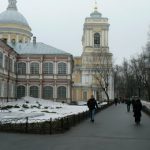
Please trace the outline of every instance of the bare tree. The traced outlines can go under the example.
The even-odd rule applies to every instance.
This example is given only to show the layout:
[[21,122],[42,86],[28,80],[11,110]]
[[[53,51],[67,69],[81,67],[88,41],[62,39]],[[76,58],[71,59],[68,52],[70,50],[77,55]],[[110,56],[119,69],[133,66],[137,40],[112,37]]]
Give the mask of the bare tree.
[[109,95],[108,91],[110,90],[108,90],[110,86],[110,82],[112,74],[112,54],[110,53],[103,52],[99,52],[95,58],[96,58],[95,63],[95,71],[93,75],[94,79],[96,80],[100,90],[101,90],[105,93],[107,100],[108,102],[110,98],[109,99]]

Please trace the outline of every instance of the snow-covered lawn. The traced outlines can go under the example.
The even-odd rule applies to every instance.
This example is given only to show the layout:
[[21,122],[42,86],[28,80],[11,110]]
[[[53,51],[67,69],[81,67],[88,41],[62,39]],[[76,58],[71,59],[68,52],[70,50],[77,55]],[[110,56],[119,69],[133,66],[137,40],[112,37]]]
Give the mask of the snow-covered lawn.
[[142,99],[142,105],[146,106],[149,110],[150,108],[150,102],[144,101]]
[[38,99],[36,98],[26,97],[22,99],[17,101],[5,103],[1,103],[0,106],[4,108],[5,107],[11,107],[13,108],[5,109],[1,109],[0,112],[0,121],[15,120],[24,119],[28,116],[29,120],[50,120],[50,119],[55,120],[53,119],[64,117],[69,115],[76,114],[87,111],[88,109],[86,105],[79,106],[77,105],[70,105],[63,103],[55,102],[48,100]]

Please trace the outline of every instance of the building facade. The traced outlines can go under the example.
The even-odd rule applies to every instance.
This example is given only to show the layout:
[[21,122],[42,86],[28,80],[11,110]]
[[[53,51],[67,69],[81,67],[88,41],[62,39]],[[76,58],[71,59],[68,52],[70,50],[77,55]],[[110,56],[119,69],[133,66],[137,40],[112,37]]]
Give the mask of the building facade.
[[72,90],[71,92],[72,82],[73,58],[71,54],[40,42],[36,42],[36,38],[33,36],[33,42],[31,42],[32,35],[30,26],[27,21],[22,14],[18,12],[16,4],[16,0],[9,0],[9,4],[6,11],[2,12],[0,15],[0,76],[0,96],[1,100],[7,100],[21,98],[25,96],[29,96],[37,98],[52,99],[50,100],[59,101],[70,102],[72,98]]
[[[90,13],[90,17],[87,17],[85,20],[83,31],[82,43],[83,47],[83,51],[81,57],[74,57],[74,62],[73,83],[73,89],[72,94],[73,98],[72,99],[76,101],[83,100],[87,100],[91,95],[95,96],[97,100],[104,100],[108,99],[106,94],[107,92],[109,99],[113,99],[114,98],[114,94],[112,66],[112,53],[109,52],[108,36],[109,28],[108,18],[103,18],[101,13],[98,12],[97,7],[95,5],[94,12]],[[106,93],[104,91],[103,88],[107,88]]]

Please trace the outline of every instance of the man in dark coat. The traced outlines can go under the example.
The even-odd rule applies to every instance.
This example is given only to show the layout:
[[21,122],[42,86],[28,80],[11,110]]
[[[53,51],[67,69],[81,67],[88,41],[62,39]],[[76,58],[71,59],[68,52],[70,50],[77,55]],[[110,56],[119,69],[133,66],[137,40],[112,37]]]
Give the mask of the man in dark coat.
[[127,107],[127,112],[130,112],[130,108],[131,102],[129,97],[126,101]]
[[142,104],[140,100],[141,99],[139,99],[135,101],[134,106],[134,110],[133,108],[134,113],[135,121],[136,124],[140,124],[141,118],[141,116]]
[[88,100],[87,105],[89,109],[91,122],[94,122],[94,119],[95,109],[98,108],[98,105],[93,95],[90,96],[92,97]]

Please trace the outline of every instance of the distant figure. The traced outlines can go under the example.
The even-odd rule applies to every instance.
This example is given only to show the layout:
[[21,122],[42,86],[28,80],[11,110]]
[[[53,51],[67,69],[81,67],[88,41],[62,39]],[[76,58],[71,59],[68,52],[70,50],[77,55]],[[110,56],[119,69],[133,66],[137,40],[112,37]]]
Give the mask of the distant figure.
[[142,104],[140,100],[141,99],[139,99],[135,101],[134,106],[134,110],[133,108],[134,114],[135,122],[137,125],[140,124],[141,118],[141,116]]
[[114,104],[117,105],[118,102],[118,98],[115,98],[114,100]]
[[98,105],[93,95],[90,96],[92,97],[88,100],[87,105],[89,109],[91,122],[94,122],[95,109],[98,108]]
[[131,102],[133,111],[134,113],[134,107],[135,101],[134,97]]
[[129,98],[126,100],[127,108],[127,112],[130,112],[130,108],[131,102]]

